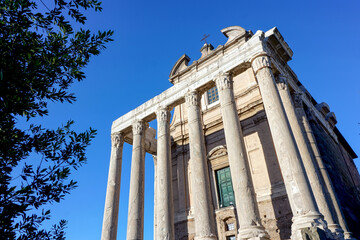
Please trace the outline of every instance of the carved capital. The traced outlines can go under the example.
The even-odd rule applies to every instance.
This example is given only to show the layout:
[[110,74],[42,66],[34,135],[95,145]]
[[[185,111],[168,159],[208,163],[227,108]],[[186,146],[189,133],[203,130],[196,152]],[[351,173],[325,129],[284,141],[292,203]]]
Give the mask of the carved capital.
[[256,55],[252,58],[251,62],[254,73],[257,74],[257,72],[263,68],[271,68],[271,61],[269,56],[265,53],[261,53],[261,54]]
[[301,92],[296,92],[293,95],[293,99],[295,109],[296,108],[303,108],[303,93]]
[[222,73],[215,79],[216,85],[219,91],[224,89],[228,89],[232,87],[232,80],[230,74],[226,73]]
[[157,110],[156,114],[157,118],[157,121],[166,122],[170,122],[170,112],[168,108],[166,106],[165,108],[161,108]]
[[133,135],[140,135],[144,133],[146,129],[147,127],[148,129],[148,123],[143,120],[139,120],[137,121],[132,125]]
[[193,91],[188,93],[185,95],[185,100],[187,105],[190,106],[199,106],[200,102],[200,96],[198,92],[197,91]]
[[281,75],[278,75],[275,79],[277,85],[279,89],[283,90],[287,90],[288,88],[288,82],[286,76],[279,74]]
[[123,145],[124,141],[124,139],[123,135],[119,132],[117,133],[115,133],[111,134],[111,138],[112,146],[116,148],[118,148]]

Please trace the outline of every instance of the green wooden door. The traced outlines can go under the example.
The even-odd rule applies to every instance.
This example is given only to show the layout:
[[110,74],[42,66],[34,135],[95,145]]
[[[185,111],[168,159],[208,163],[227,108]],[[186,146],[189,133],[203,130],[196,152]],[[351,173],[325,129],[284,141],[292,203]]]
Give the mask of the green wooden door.
[[219,199],[220,207],[226,207],[232,205],[234,205],[234,194],[231,179],[231,175],[229,167],[227,167],[216,171],[217,182]]

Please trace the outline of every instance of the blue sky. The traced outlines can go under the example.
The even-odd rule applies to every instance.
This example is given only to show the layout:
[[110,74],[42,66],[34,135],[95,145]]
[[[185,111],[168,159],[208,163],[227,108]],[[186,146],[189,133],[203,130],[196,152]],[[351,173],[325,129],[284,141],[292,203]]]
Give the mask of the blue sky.
[[[85,81],[74,84],[72,90],[79,100],[73,104],[50,104],[50,116],[43,119],[46,126],[55,127],[71,119],[75,121],[77,129],[83,130],[91,126],[99,131],[87,153],[89,163],[73,175],[79,183],[79,188],[74,191],[61,203],[52,207],[53,222],[63,218],[68,220],[67,239],[100,239],[111,145],[110,132],[112,121],[172,86],[168,80],[171,69],[180,56],[185,53],[193,60],[200,58],[201,39],[204,34],[210,34],[208,41],[215,47],[226,42],[226,38],[221,34],[220,30],[229,26],[237,25],[254,32],[258,30],[266,31],[276,26],[294,52],[293,60],[288,62],[300,80],[318,102],[326,102],[337,117],[338,122],[337,126],[357,154],[360,154],[360,83],[359,79],[360,33],[360,2],[356,0],[332,1],[225,1],[144,1],[104,0],[102,14],[89,14],[88,27],[92,29],[111,29],[115,31],[114,40],[101,55],[93,58],[85,71],[87,77]],[[130,172],[131,146],[125,143],[123,156],[118,239],[126,239],[127,212]],[[145,206],[145,222],[144,239],[148,240],[153,238],[153,161],[151,155],[146,155]],[[358,169],[360,160],[356,159]],[[155,121],[150,124],[155,128]]]

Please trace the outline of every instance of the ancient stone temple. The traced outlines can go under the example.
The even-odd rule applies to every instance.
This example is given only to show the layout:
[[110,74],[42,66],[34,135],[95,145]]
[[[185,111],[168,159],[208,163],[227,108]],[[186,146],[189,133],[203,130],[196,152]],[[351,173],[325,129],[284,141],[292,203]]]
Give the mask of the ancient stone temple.
[[[175,240],[292,239],[355,239],[360,237],[360,177],[353,161],[357,156],[336,127],[336,118],[327,103],[317,103],[287,64],[294,54],[276,27],[266,32],[258,31],[254,34],[238,26],[234,26],[220,30],[227,38],[227,42],[214,49],[212,45],[206,43],[201,49],[202,57],[189,65],[190,59],[186,54],[178,60],[171,71],[169,79],[173,86],[113,122],[112,129],[112,146],[102,234],[102,240],[116,240],[117,229],[123,142],[133,144],[128,214],[127,240],[143,239],[144,211],[144,161],[146,152],[154,155],[155,173],[154,240]],[[157,119],[157,130],[148,127],[148,122]]]

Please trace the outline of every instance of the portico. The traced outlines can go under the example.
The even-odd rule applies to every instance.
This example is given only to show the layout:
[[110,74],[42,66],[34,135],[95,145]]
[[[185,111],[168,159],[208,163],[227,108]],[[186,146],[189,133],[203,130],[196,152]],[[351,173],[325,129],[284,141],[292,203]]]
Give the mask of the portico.
[[[176,214],[185,209],[194,226],[194,240],[209,240],[222,239],[218,230],[215,211],[213,186],[209,164],[204,120],[201,96],[216,85],[218,91],[222,125],[224,133],[227,155],[235,201],[233,207],[238,224],[237,239],[270,239],[269,231],[263,223],[258,204],[259,198],[256,193],[253,174],[254,168],[245,145],[240,115],[245,106],[239,106],[239,100],[234,92],[234,77],[245,71],[252,75],[256,82],[255,88],[262,100],[258,104],[265,113],[272,139],[287,196],[293,217],[292,222],[291,239],[303,239],[303,228],[321,229],[329,238],[344,237],[338,232],[344,232],[342,228],[345,224],[338,224],[327,206],[325,194],[314,194],[314,191],[320,191],[318,173],[311,170],[315,168],[294,110],[289,98],[277,87],[275,75],[287,76],[289,71],[284,65],[292,56],[292,52],[276,28],[266,32],[258,31],[254,34],[236,26],[223,29],[222,33],[228,38],[227,42],[214,50],[206,44],[202,49],[202,57],[188,66],[190,59],[185,55],[178,60],[170,74],[170,81],[175,85],[114,121],[112,127],[112,145],[102,233],[102,240],[116,240],[123,145],[125,141],[133,146],[132,156],[127,235],[128,240],[143,239],[144,211],[144,165],[145,151],[156,156],[155,181],[155,230],[154,239],[176,239]],[[175,192],[173,181],[172,160],[177,156],[172,156],[170,111],[181,105],[185,113],[181,122],[185,127],[183,140],[188,144],[189,166],[188,186],[185,177],[177,174],[176,178],[179,184]],[[174,206],[174,194],[186,187],[188,192],[191,185],[190,203],[185,204],[185,195],[176,199],[182,207]],[[157,119],[157,136],[155,140],[155,130],[148,127],[148,122]],[[187,169],[182,163],[176,164],[182,174]],[[290,83],[294,89],[299,89],[295,83]],[[334,226],[330,231],[326,221]]]

